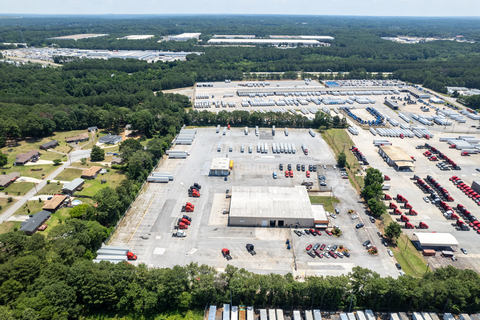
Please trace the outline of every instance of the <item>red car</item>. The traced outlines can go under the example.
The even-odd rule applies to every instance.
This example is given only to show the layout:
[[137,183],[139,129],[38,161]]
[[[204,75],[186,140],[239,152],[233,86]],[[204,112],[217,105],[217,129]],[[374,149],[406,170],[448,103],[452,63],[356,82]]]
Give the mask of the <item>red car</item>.
[[324,244],[322,244],[320,248],[321,252],[322,251],[325,249],[326,245]]
[[289,175],[292,179],[293,177],[293,172],[291,169],[289,172]]
[[320,235],[318,236],[322,235],[322,234],[320,230],[316,230],[317,235]]
[[330,231],[328,230],[324,231],[330,236],[331,236],[334,234]]
[[309,178],[310,178],[310,171],[306,171],[306,177]]
[[311,250],[313,246],[311,244],[306,247],[306,251],[307,251]]
[[309,229],[310,233],[314,236],[318,235],[317,234],[317,231],[314,229]]
[[288,178],[289,176],[289,172],[287,169],[285,172],[285,177]]

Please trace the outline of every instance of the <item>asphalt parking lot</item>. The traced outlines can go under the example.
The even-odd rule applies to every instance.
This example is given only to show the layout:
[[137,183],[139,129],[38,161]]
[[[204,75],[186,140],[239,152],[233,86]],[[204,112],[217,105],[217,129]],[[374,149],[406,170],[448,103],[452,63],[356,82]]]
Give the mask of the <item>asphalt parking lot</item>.
[[[392,181],[386,181],[385,184],[391,184],[391,189],[385,192],[393,197],[400,194],[407,198],[409,202],[418,213],[418,216],[407,216],[416,227],[421,220],[429,226],[428,230],[416,229],[403,229],[411,239],[414,232],[427,232],[450,233],[456,237],[460,247],[465,248],[468,252],[467,256],[458,250],[455,254],[457,261],[441,257],[438,251],[436,257],[426,257],[427,262],[433,268],[450,265],[460,268],[469,268],[480,272],[480,249],[476,244],[480,239],[480,234],[473,230],[467,231],[460,231],[452,225],[453,220],[447,220],[443,215],[441,210],[431,203],[426,203],[423,199],[427,194],[414,183],[413,174],[417,175],[424,180],[428,174],[433,176],[441,185],[447,189],[455,200],[447,204],[454,209],[459,203],[463,205],[475,215],[478,211],[478,206],[452,183],[449,178],[455,175],[461,178],[466,184],[471,185],[473,180],[480,180],[480,173],[475,169],[480,167],[479,154],[465,157],[460,155],[460,151],[455,149],[449,149],[447,143],[438,141],[440,136],[458,136],[458,133],[444,133],[431,130],[436,136],[429,140],[415,138],[411,139],[388,138],[394,145],[399,146],[411,156],[415,156],[415,172],[399,172],[388,166],[378,154],[378,148],[373,145],[373,137],[369,132],[360,130],[360,134],[351,138],[367,158],[372,167],[377,168],[390,177]],[[424,149],[418,149],[414,147],[427,142],[448,156],[460,166],[462,170],[443,171],[438,168],[435,161],[430,161],[423,155]],[[392,214],[394,220],[400,217]],[[471,134],[469,135],[479,136],[479,134]],[[386,201],[387,206],[391,201]]]
[[[290,130],[288,138],[281,129],[277,128],[275,137],[271,133],[271,128],[260,129],[259,136],[255,136],[255,130],[251,128],[246,136],[243,127],[229,129],[225,135],[215,133],[215,128],[199,129],[192,146],[174,146],[189,151],[190,155],[186,160],[163,159],[155,171],[173,173],[174,180],[166,184],[147,184],[118,228],[109,244],[116,245],[129,245],[139,258],[135,263],[143,263],[151,267],[171,267],[192,262],[211,265],[221,270],[229,264],[258,273],[275,273],[284,274],[291,272],[300,276],[304,274],[335,275],[348,272],[356,265],[372,269],[384,276],[397,274],[393,259],[388,256],[377,235],[377,228],[365,217],[363,205],[347,179],[341,179],[339,170],[332,167],[337,163],[328,146],[317,133],[315,138],[310,136],[307,129]],[[229,201],[225,196],[227,189],[232,190],[233,185],[252,186],[294,186],[306,182],[317,183],[317,175],[313,173],[309,179],[304,172],[295,170],[297,165],[318,165],[317,174],[326,175],[327,187],[326,192],[315,192],[315,195],[334,195],[342,201],[337,207],[341,213],[330,223],[339,225],[343,232],[341,237],[329,237],[324,233],[319,237],[293,235],[288,228],[228,227],[228,215],[223,214],[224,209],[228,209]],[[350,250],[352,257],[341,259],[312,258],[305,253],[306,245],[318,242],[332,244],[342,244]],[[226,156],[234,161],[234,167],[226,181],[221,177],[208,176],[211,158]],[[192,219],[185,238],[171,237],[175,225],[182,215],[181,208],[188,201],[195,206],[194,213],[188,213]],[[295,154],[272,154],[271,142],[294,142],[297,150]],[[361,245],[368,238],[381,250],[377,256],[370,256]],[[187,191],[194,182],[201,184],[201,198],[188,198]],[[285,167],[291,162],[294,178],[286,178],[279,168],[281,162]],[[267,143],[269,147],[268,153],[256,153],[257,142]],[[239,151],[242,143],[255,145],[251,153]],[[233,259],[227,262],[221,252],[221,248],[228,248]],[[246,243],[254,244],[257,255],[252,255],[246,251]],[[349,208],[360,212],[358,220],[350,220]],[[301,142],[307,143],[309,153],[307,157],[301,150]],[[287,248],[286,239],[293,240],[295,250]],[[356,230],[354,226],[362,220],[367,227]],[[275,170],[279,176],[276,180],[271,176]],[[294,252],[297,259],[297,270],[295,271]],[[233,142],[233,151],[229,152],[230,142]],[[216,151],[220,141],[222,146],[220,151]]]

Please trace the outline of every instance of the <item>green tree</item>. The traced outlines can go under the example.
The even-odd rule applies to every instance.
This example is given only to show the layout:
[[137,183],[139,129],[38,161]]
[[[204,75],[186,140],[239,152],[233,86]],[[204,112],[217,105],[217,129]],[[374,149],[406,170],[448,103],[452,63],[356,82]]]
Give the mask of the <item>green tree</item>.
[[372,167],[371,167],[366,170],[365,182],[365,186],[368,186],[378,184],[382,185],[384,181],[382,172],[379,170]]
[[338,166],[343,168],[344,167],[347,165],[346,156],[344,152],[340,152],[342,153],[338,154],[337,158],[337,162]]
[[7,155],[6,155],[2,153],[0,153],[0,166],[2,167],[6,165],[8,161],[8,159]]
[[402,232],[402,228],[401,225],[396,222],[392,222],[386,227],[385,232],[385,236],[390,239],[398,239]]
[[103,161],[105,158],[105,151],[98,146],[94,145],[91,152],[91,161]]
[[387,213],[387,208],[385,204],[380,199],[380,201],[375,198],[372,198],[368,200],[368,203],[367,203],[370,210],[374,216],[379,217],[384,214]]
[[95,210],[91,205],[87,204],[81,204],[69,210],[69,214],[71,218],[73,218],[85,220],[90,220],[94,219],[95,211]]
[[106,187],[97,192],[92,199],[97,203],[97,220],[103,225],[108,225],[116,222],[119,216],[120,203],[119,198],[115,190],[109,187]]
[[56,165],[59,166],[57,165],[61,164],[62,160],[60,159],[54,159],[53,161],[55,166]]

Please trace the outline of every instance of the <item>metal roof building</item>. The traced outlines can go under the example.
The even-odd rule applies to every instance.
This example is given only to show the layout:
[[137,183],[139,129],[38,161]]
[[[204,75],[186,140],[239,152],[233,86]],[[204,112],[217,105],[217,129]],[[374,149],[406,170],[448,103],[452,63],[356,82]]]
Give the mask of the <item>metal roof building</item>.
[[105,135],[107,136],[100,137],[98,141],[100,143],[110,144],[114,144],[118,143],[122,141],[122,137],[117,135]]
[[456,248],[459,244],[455,237],[449,233],[434,233],[428,232],[418,233],[418,232],[413,234],[419,242],[422,247],[452,247]]
[[395,167],[396,170],[408,169],[415,170],[415,166],[414,161],[403,149],[397,146],[393,146],[389,145],[389,146],[384,145],[379,147],[379,153],[382,158],[386,158],[387,163],[391,166]]
[[211,164],[209,174],[211,176],[228,176],[230,173],[230,166],[229,168],[230,163],[230,159],[226,158],[213,158]]
[[183,34],[169,36],[166,38],[167,40],[180,41],[185,41],[196,38],[197,40],[201,34],[202,33],[181,33]]
[[57,140],[54,140],[50,141],[41,145],[39,148],[45,150],[49,149],[50,148],[56,147],[59,143]]
[[296,45],[300,44],[307,45],[321,45],[322,43],[316,40],[302,39],[212,39],[208,40],[208,44],[261,44],[278,45],[283,44]]
[[67,193],[72,193],[74,192],[84,184],[84,179],[78,178],[77,178],[66,184],[65,183],[62,189],[62,191],[66,192]]
[[301,186],[287,187],[252,187],[234,186],[232,189],[232,194],[229,213],[229,225],[236,226],[286,227],[314,227],[314,213],[305,187]]

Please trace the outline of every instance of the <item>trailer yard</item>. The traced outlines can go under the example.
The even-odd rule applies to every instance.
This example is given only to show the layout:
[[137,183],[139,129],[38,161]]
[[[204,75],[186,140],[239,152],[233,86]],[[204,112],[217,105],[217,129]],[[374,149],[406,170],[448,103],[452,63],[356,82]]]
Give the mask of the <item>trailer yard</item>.
[[[214,128],[197,129],[195,141],[190,145],[175,146],[170,150],[182,149],[190,155],[185,159],[171,159],[164,157],[157,166],[156,172],[173,174],[174,179],[165,183],[147,183],[110,240],[109,245],[128,245],[138,256],[136,263],[144,263],[152,267],[171,267],[195,262],[209,264],[222,271],[228,263],[258,273],[273,273],[285,274],[292,271],[296,276],[315,275],[336,275],[348,273],[355,266],[367,267],[385,276],[395,276],[399,273],[394,266],[395,262],[382,247],[376,226],[368,221],[364,215],[353,221],[347,212],[352,209],[361,213],[366,210],[347,178],[343,180],[339,168],[334,168],[336,161],[328,146],[318,133],[313,138],[308,129],[289,129],[289,135],[285,137],[284,128],[278,128],[274,137],[271,128],[259,128],[257,137],[254,128],[249,128],[249,134],[245,135],[245,127],[233,127],[224,134]],[[229,206],[234,186],[249,187],[277,187],[292,188],[303,184],[312,189],[309,195],[320,196],[333,196],[341,200],[333,206],[341,212],[330,219],[329,229],[338,224],[343,233],[340,237],[330,236],[322,230],[322,236],[297,236],[289,228],[251,227],[229,226]],[[349,258],[311,258],[305,251],[306,246],[318,243],[327,245],[343,245],[351,254]],[[227,177],[209,175],[212,158],[224,157],[231,161],[232,170]],[[184,231],[187,237],[173,237],[174,229],[184,214],[192,220]],[[297,153],[272,153],[272,143],[294,144]],[[379,248],[381,254],[370,256],[361,244],[368,239]],[[201,186],[198,197],[188,197],[188,190],[192,190],[194,182]],[[267,144],[266,153],[257,153],[257,144]],[[221,249],[228,249],[232,259],[227,262]],[[310,178],[305,174],[310,165],[316,165],[316,172],[310,172]],[[251,142],[254,147],[251,153],[247,149],[241,152],[241,145],[249,146]],[[252,255],[246,248],[247,244],[253,244],[256,255]],[[319,176],[325,176],[326,186],[319,186]],[[361,221],[367,224],[365,228],[357,229],[353,227]],[[187,201],[193,205],[185,212],[181,212]],[[302,150],[302,142],[308,147],[308,156]],[[294,176],[286,178],[284,174],[288,170]],[[286,240],[291,243],[291,249],[287,248]],[[272,176],[277,172],[277,180]],[[217,151],[220,143],[221,152]]]

